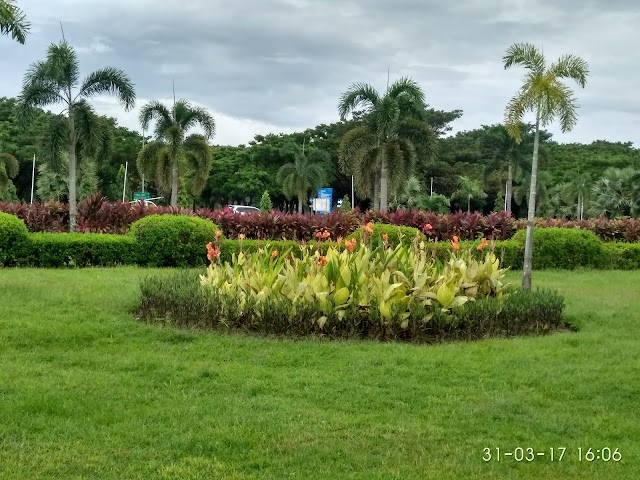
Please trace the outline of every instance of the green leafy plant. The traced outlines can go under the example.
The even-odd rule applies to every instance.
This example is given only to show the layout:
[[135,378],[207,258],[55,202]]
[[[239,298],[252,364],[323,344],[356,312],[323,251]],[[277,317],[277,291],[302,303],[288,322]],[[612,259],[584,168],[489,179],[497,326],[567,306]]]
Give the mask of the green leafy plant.
[[345,195],[342,200],[342,203],[340,207],[340,211],[347,213],[351,212],[353,208],[349,199],[348,195]]
[[149,215],[133,223],[129,234],[137,241],[139,254],[139,263],[143,265],[161,267],[180,267],[204,265],[206,260],[204,246],[215,238],[218,227],[209,220],[183,215]]
[[[602,258],[602,243],[594,233],[576,228],[572,229],[564,228],[534,228],[533,268],[547,269],[552,268],[572,269],[582,266],[590,266],[597,267]],[[527,230],[519,230],[514,236],[512,241],[520,243],[524,246]]]
[[13,265],[19,262],[24,256],[26,252],[28,244],[28,231],[24,222],[14,215],[4,213],[0,213],[0,265]]
[[264,212],[271,212],[273,208],[273,205],[269,194],[266,190],[262,195],[259,205],[260,210]]

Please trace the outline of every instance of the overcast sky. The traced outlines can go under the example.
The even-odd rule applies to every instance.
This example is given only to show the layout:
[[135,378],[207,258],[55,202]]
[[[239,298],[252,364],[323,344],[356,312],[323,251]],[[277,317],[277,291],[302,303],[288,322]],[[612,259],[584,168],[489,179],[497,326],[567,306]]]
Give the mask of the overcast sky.
[[455,123],[456,131],[502,122],[504,106],[520,85],[522,69],[503,70],[500,58],[511,43],[527,41],[543,46],[545,55],[551,60],[566,52],[581,56],[588,61],[591,73],[585,90],[575,86],[581,108],[577,128],[565,135],[550,127],[559,142],[590,142],[597,139],[640,142],[640,6],[636,0],[387,0],[17,0],[34,27],[24,47],[6,37],[0,38],[0,96],[17,96],[26,67],[45,56],[47,45],[60,39],[60,20],[67,39],[78,51],[83,75],[107,64],[124,69],[136,84],[137,109],[126,113],[112,98],[98,98],[93,102],[98,112],[116,117],[120,124],[139,131],[138,108],[149,99],[170,100],[173,79],[177,95],[209,108],[218,123],[214,143],[235,145],[248,142],[254,135],[294,131],[338,120],[336,105],[340,94],[354,82],[367,82],[384,91],[389,67],[392,79],[409,75],[420,83],[432,108],[464,110],[463,117]]

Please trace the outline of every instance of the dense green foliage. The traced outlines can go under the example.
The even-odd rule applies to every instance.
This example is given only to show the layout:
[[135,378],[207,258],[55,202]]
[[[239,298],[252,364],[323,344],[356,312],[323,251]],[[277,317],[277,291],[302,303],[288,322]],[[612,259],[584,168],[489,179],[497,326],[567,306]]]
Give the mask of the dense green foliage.
[[[368,226],[366,225],[360,227],[348,237],[351,238],[357,238],[360,242],[367,236],[375,244],[379,244],[383,242],[383,236],[386,235],[386,240],[390,245],[395,246],[402,242],[403,244],[408,245],[415,241],[416,236],[423,237],[417,228],[397,225],[392,225],[377,223],[373,223]],[[367,233],[367,227],[371,228],[372,232]]]
[[[552,228],[534,228],[533,255],[533,269],[560,268],[572,269],[581,266],[590,266],[597,267],[601,261],[602,243],[594,233],[580,229]],[[513,236],[513,241],[524,244],[527,230],[520,230]]]
[[265,212],[269,212],[273,209],[273,205],[269,194],[266,190],[265,191],[261,197],[259,207],[261,211]]
[[[448,200],[457,189],[460,176],[480,180],[487,198],[471,198],[471,209],[486,212],[504,209],[505,183],[508,176],[508,163],[512,163],[513,181],[513,213],[522,218],[526,213],[533,136],[530,125],[523,127],[521,145],[512,144],[501,125],[487,126],[443,137],[462,112],[440,112],[427,108],[428,122],[440,136],[434,160],[423,165],[415,173],[420,190],[402,198],[402,190],[390,194],[390,205],[404,206],[403,202],[436,211],[448,212],[458,207],[468,209],[465,201],[448,206]],[[326,186],[334,187],[334,200],[351,194],[351,177],[339,171],[339,139],[359,121],[355,119],[312,128],[300,133],[258,136],[249,145],[233,146],[218,146],[212,149],[212,168],[202,194],[195,196],[196,204],[213,207],[247,202],[257,206],[264,191],[268,189],[275,208],[282,210],[296,210],[297,201],[288,202],[276,177],[280,167],[295,160],[296,153],[301,153],[303,142],[328,153],[325,169],[328,174]],[[560,144],[552,140],[550,134],[542,130],[537,214],[576,217],[578,200],[570,183],[578,176],[586,177],[585,217],[589,215],[590,201],[597,197],[590,191],[608,167],[640,169],[640,151],[631,144],[597,141],[590,144]],[[98,190],[113,201],[121,198],[125,161],[129,160],[127,188],[127,200],[131,200],[132,191],[141,190],[141,177],[131,163],[142,146],[141,134],[118,126],[115,120],[102,117],[111,140],[96,162]],[[15,117],[15,99],[1,98],[0,103],[0,151],[12,154],[19,162],[19,173],[13,180],[18,199],[29,200],[32,158],[37,153],[37,166],[42,163],[42,155],[38,149],[38,139],[51,114],[39,111],[25,128],[20,128]],[[154,196],[159,196],[155,175],[145,177],[145,189]],[[356,187],[356,207],[365,208],[371,204]],[[434,196],[430,196],[432,178]],[[166,196],[160,203],[169,203]]]
[[5,213],[0,212],[0,266],[7,265],[13,265],[18,262],[24,254],[28,243],[28,236],[29,234],[24,222],[15,216]]
[[137,243],[140,254],[139,261],[141,265],[161,267],[181,267],[199,265],[204,265],[206,260],[206,252],[205,245],[214,240],[218,228],[210,221],[202,218],[179,215],[149,215],[133,223],[131,227],[130,234]]

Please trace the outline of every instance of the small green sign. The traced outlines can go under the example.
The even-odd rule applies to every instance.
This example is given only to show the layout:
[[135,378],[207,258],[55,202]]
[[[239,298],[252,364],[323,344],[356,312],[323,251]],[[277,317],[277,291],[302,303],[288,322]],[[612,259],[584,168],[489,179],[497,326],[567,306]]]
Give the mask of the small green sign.
[[134,201],[137,201],[143,199],[148,200],[150,197],[150,193],[148,192],[135,192],[133,196]]

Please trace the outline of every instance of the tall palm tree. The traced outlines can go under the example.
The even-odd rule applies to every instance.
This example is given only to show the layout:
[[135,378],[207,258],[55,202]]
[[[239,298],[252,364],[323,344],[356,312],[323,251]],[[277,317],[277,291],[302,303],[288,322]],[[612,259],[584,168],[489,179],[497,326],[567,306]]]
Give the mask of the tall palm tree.
[[307,154],[303,153],[296,154],[294,161],[286,164],[281,167],[277,174],[277,180],[281,183],[283,192],[287,199],[294,197],[298,197],[298,212],[303,213],[303,205],[307,198],[309,191],[314,191],[322,185],[326,180],[327,175],[323,164],[327,163],[331,159],[325,150],[313,150]]
[[0,152],[0,192],[4,193],[6,196],[11,183],[11,179],[15,178],[19,172],[19,164],[17,159],[11,154],[4,152]]
[[104,124],[87,101],[92,97],[109,93],[115,95],[127,111],[135,105],[134,85],[124,72],[114,67],[106,67],[95,71],[80,81],[79,63],[76,53],[68,43],[64,40],[58,44],[53,44],[48,48],[46,60],[34,63],[25,74],[22,91],[18,99],[17,114],[22,123],[26,123],[31,117],[36,109],[51,105],[62,104],[64,110],[59,114],[52,117],[43,133],[41,149],[53,168],[61,164],[61,152],[66,148],[68,153],[69,230],[75,232],[77,213],[77,163],[78,155],[89,157],[104,148],[105,136]]
[[[182,99],[175,102],[171,110],[158,101],[151,101],[144,106],[140,114],[140,120],[143,130],[147,130],[151,121],[155,119],[155,140],[145,145],[138,155],[138,168],[141,173],[155,175],[158,183],[162,190],[171,194],[171,206],[177,206],[178,200],[179,177],[189,171],[189,193],[195,196],[202,192],[208,179],[212,164],[211,150],[208,141],[215,135],[215,121],[205,108],[193,106],[186,100]],[[204,133],[185,136],[190,129],[199,125]]]
[[17,7],[14,0],[0,0],[0,34],[5,35],[10,35],[15,40],[22,44],[25,44],[26,36],[30,29],[30,24],[26,19],[26,17],[22,10]]
[[384,95],[380,95],[371,85],[360,83],[354,84],[341,96],[338,107],[341,120],[363,108],[366,113],[364,124],[348,131],[341,140],[339,151],[339,159],[343,172],[353,174],[360,190],[370,194],[372,189],[375,203],[379,194],[379,209],[387,212],[388,206],[389,190],[398,189],[411,174],[420,154],[429,158],[436,150],[437,138],[433,130],[425,120],[424,105],[424,93],[416,82],[408,78],[402,78],[389,85]]
[[574,205],[576,208],[576,218],[582,221],[584,213],[585,198],[588,202],[590,197],[592,182],[591,177],[586,173],[578,173],[571,181],[564,185],[563,192],[566,197],[572,201],[577,201]]
[[467,201],[468,213],[471,211],[471,200],[476,198],[480,199],[488,197],[484,190],[482,182],[480,180],[471,178],[466,176],[460,176],[459,179],[458,188],[452,195],[451,199],[463,199]]
[[516,142],[521,142],[521,126],[525,113],[533,111],[536,119],[528,210],[527,228],[522,286],[526,291],[531,288],[534,219],[535,215],[540,127],[545,127],[558,118],[562,132],[570,131],[577,123],[577,103],[572,90],[560,80],[567,79],[575,80],[581,88],[585,86],[588,73],[588,65],[582,58],[568,54],[548,66],[542,52],[530,43],[519,43],[511,46],[506,52],[503,58],[505,70],[517,64],[528,70],[522,87],[507,105],[505,112],[505,126]]

